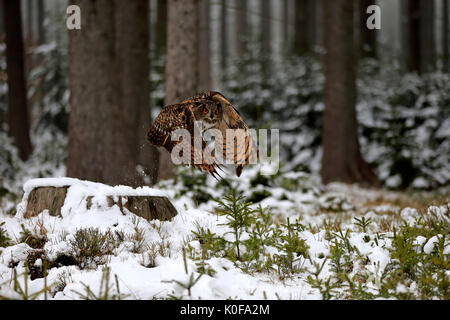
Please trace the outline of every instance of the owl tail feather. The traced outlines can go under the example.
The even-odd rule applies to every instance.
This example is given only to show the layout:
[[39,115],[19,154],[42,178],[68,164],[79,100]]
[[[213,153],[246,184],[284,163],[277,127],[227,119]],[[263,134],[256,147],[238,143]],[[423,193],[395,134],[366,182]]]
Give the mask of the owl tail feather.
[[236,166],[236,173],[237,177],[240,177],[241,173],[242,173],[243,165],[240,165]]

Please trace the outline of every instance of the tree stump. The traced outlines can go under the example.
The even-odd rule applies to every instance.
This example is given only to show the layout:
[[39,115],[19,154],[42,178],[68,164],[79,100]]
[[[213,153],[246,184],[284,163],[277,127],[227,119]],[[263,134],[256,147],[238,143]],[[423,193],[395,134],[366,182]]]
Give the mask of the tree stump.
[[[123,195],[121,196],[106,196],[108,206],[118,205],[121,210],[125,208],[132,213],[149,221],[156,219],[164,221],[170,220],[177,215],[177,211],[167,197],[159,196]],[[37,187],[31,190],[28,196],[26,211],[23,217],[28,218],[36,216],[44,210],[48,210],[51,216],[61,216],[61,209],[64,204],[69,186],[57,187],[46,186],[44,187]],[[93,196],[86,196],[86,210],[91,209]]]
[[65,198],[67,191],[68,187],[40,187],[32,190],[29,195],[27,205],[26,211],[24,217],[29,218],[36,216],[44,210],[48,209],[50,216],[61,216],[61,208],[64,204]]

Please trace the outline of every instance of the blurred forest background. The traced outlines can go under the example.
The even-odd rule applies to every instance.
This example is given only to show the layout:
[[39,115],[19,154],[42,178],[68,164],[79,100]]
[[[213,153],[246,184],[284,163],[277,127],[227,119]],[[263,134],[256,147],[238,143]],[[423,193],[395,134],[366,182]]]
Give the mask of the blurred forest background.
[[[175,174],[166,154],[158,151],[145,141],[146,131],[163,106],[178,102],[201,91],[213,89],[222,92],[239,110],[251,128],[280,128],[281,170],[320,173],[323,182],[340,181],[392,188],[434,189],[450,182],[450,121],[449,16],[448,0],[343,0],[323,1],[301,0],[138,0],[129,1],[0,0],[0,187],[2,193],[18,192],[25,180],[36,177],[69,176],[111,184],[141,185],[154,183]],[[381,30],[368,30],[366,9],[371,3],[381,6]],[[68,30],[66,9],[71,3],[81,7],[81,30]]]

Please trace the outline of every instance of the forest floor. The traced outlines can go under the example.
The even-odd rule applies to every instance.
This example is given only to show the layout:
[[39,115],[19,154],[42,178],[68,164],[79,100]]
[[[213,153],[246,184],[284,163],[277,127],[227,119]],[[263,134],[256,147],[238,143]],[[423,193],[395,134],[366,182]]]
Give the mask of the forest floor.
[[[84,192],[97,195],[98,201],[88,209],[80,205],[80,194],[74,191],[66,199],[67,206],[60,217],[51,217],[46,210],[32,219],[22,218],[24,202],[19,202],[22,195],[2,197],[0,204],[0,298],[75,299],[330,299],[450,299],[450,187],[430,191],[407,191],[373,190],[341,184],[320,185],[317,177],[298,172],[280,173],[274,176],[261,176],[257,169],[245,169],[240,179],[230,178],[217,182],[213,178],[188,170],[180,170],[174,179],[161,182],[153,188],[144,188],[141,192],[156,195],[167,195],[179,213],[172,221],[147,221],[115,206],[109,207],[101,199],[103,187],[99,184]],[[40,180],[53,185],[57,180]]]

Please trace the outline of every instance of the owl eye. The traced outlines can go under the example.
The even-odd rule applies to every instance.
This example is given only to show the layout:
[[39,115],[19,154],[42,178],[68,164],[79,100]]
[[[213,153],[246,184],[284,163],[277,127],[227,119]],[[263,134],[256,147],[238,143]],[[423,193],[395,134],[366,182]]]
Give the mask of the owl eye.
[[215,114],[219,114],[219,109],[216,109],[215,112]]
[[208,113],[208,110],[205,106],[203,109],[203,113],[206,114]]

